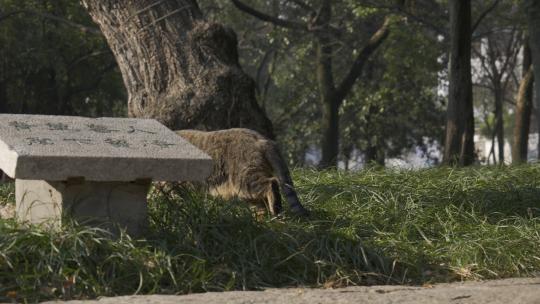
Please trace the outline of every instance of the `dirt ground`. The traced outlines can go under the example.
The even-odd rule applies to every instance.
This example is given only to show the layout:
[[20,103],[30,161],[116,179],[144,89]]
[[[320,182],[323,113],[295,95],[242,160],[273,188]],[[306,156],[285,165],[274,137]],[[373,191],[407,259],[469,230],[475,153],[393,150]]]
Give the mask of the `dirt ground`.
[[538,278],[494,280],[490,281],[443,284],[422,287],[390,286],[353,287],[337,289],[308,289],[302,288],[280,289],[270,289],[263,291],[251,291],[215,292],[174,296],[168,295],[130,296],[114,297],[88,301],[69,301],[63,303],[100,304],[152,304],[193,303],[248,304],[263,303],[268,304],[279,303],[304,304],[330,303],[334,304],[381,303],[400,303],[405,304],[410,303],[427,304],[450,303],[454,304],[467,303],[481,304],[486,303],[494,304],[523,303],[540,303],[540,277]]

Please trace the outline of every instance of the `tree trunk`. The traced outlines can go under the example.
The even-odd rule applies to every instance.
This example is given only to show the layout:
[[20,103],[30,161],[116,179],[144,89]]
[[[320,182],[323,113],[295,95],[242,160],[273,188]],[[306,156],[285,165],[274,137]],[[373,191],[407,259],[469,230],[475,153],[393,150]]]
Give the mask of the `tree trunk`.
[[7,111],[8,104],[7,95],[7,87],[6,82],[5,82],[2,80],[0,80],[0,113],[6,113]]
[[173,129],[195,128],[209,130],[233,127],[245,127],[254,129],[271,138],[274,137],[271,123],[256,102],[254,81],[241,70],[238,59],[236,35],[233,31],[218,24],[205,21],[195,0],[164,0],[160,1],[148,0],[131,1],[115,0],[81,0],[95,22],[99,25],[115,56],[122,74],[128,94],[128,112],[130,117],[153,118]]
[[444,159],[445,164],[471,165],[474,161],[474,122],[472,98],[471,63],[471,5],[469,0],[452,0],[449,2],[450,8],[450,32],[451,38],[449,88],[449,97],[447,113],[447,120]]
[[[317,79],[322,107],[322,122],[321,126],[323,134],[321,143],[322,153],[322,158],[319,164],[319,168],[337,168],[338,155],[339,151],[339,110],[340,102],[337,98],[336,94],[332,68],[332,55],[333,57],[332,36],[328,31],[323,31],[316,33],[317,43],[317,51],[316,55],[317,65]],[[322,5],[319,16],[317,18],[316,25],[322,28],[327,28],[331,19],[331,1],[325,0]]]
[[[529,42],[530,44],[534,78],[536,79],[534,87],[534,96],[536,107],[536,114],[539,136],[540,134],[540,87],[538,79],[540,79],[540,1],[534,0],[525,0],[525,10],[527,13],[527,17],[528,29],[530,37]],[[540,161],[540,139],[538,142],[538,158]]]
[[504,164],[505,155],[504,154],[504,131],[503,108],[503,91],[499,84],[496,84],[494,89],[495,111],[495,131],[497,140],[498,152],[498,160],[499,164]]
[[524,46],[523,57],[523,77],[520,83],[517,98],[515,124],[513,132],[514,138],[512,149],[512,163],[517,164],[527,162],[528,145],[528,141],[532,108],[533,84],[534,82],[533,71],[531,65],[531,52],[526,38]]
[[497,160],[495,154],[495,141],[496,135],[494,132],[491,136],[491,144],[490,151],[488,157],[488,164],[490,164],[489,161],[490,157],[492,157],[493,164],[497,164]]
[[337,168],[337,160],[339,148],[339,105],[331,98],[323,99],[322,114],[322,122],[321,127],[323,131],[323,136],[321,145],[322,149],[322,158],[318,166],[323,169],[328,168]]

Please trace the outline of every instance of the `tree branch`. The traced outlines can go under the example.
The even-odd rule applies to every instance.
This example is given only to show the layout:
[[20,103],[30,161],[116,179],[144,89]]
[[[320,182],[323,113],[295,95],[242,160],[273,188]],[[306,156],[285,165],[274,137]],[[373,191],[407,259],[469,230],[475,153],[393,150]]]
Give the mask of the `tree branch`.
[[496,8],[500,1],[501,0],[494,0],[492,4],[483,12],[480,15],[476,21],[471,28],[471,32],[474,32],[478,27],[485,17],[492,11]]
[[[442,26],[440,26],[428,19],[412,13],[405,8],[403,4],[399,5],[386,5],[378,3],[371,3],[368,7],[380,9],[385,9],[400,15],[402,15],[413,20],[413,21],[426,27],[437,34],[442,36],[447,39],[449,36],[448,30]],[[438,19],[446,20],[448,16],[442,16]]]
[[287,20],[277,17],[266,14],[251,7],[238,0],[232,0],[233,4],[240,10],[259,19],[263,21],[269,22],[275,25],[291,29],[307,31],[308,26],[304,23],[300,22]]
[[361,75],[363,67],[371,55],[382,43],[389,35],[389,30],[390,18],[386,17],[384,22],[382,26],[374,33],[368,42],[363,48],[355,60],[351,68],[348,73],[339,86],[336,91],[337,98],[341,103],[348,93],[349,93],[358,77]]
[[[472,52],[476,54],[479,59],[483,69],[486,73],[487,75],[487,77],[492,83],[495,76],[492,73],[491,69],[487,66],[486,59],[476,48],[472,48]],[[482,78],[484,78],[480,70],[478,72]]]
[[[517,56],[521,47],[520,35],[516,33],[516,28],[513,28],[512,31],[511,36],[506,47],[504,56],[506,56],[503,64],[501,69],[501,73],[503,74],[511,64],[515,64]],[[507,76],[504,81],[505,87],[511,75],[512,67],[510,67],[510,71],[507,72]],[[502,79],[504,75],[500,77]]]
[[487,37],[487,52],[488,62],[491,73],[493,76],[492,82],[495,86],[495,84],[499,84],[503,73],[503,71],[499,71],[497,64],[498,58],[500,57],[496,53],[494,42],[492,40],[492,36]]

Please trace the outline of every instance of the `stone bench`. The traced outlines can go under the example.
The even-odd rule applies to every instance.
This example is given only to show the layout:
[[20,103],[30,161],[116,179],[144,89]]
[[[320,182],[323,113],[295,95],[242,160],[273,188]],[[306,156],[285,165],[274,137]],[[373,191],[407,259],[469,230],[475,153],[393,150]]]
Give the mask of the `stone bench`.
[[46,222],[58,227],[65,212],[82,223],[105,228],[115,233],[118,226],[126,229],[129,234],[136,236],[141,235],[147,226],[147,205],[146,196],[152,181],[191,181],[204,180],[212,171],[212,162],[209,157],[157,121],[149,119],[111,118],[92,118],[57,116],[0,114],[0,168],[9,176],[15,179],[16,193],[16,215],[19,220],[35,224]]

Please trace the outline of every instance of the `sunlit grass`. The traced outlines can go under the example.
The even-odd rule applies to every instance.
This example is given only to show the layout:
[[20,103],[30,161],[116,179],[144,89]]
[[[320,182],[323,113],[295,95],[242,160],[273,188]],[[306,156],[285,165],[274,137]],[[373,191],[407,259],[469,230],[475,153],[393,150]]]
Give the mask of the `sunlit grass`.
[[406,268],[406,281],[418,282],[433,281],[448,281],[458,279],[483,279],[513,276],[528,276],[538,274],[540,269],[540,167],[536,165],[511,168],[435,169],[413,172],[370,171],[357,174],[316,173],[299,175],[300,191],[308,194],[309,205],[317,205],[332,217],[344,219],[339,230],[345,230],[350,234],[361,235],[365,245],[376,250]]
[[[314,286],[337,287],[355,284],[405,283],[409,284],[538,275],[540,268],[540,165],[509,168],[434,169],[419,171],[371,170],[355,173],[297,170],[294,175],[300,197],[313,214],[308,220],[290,217],[257,220],[241,202],[225,202],[208,198],[203,194],[187,192],[181,197],[174,195],[152,195],[150,205],[150,230],[145,240],[133,240],[126,236],[113,239],[105,232],[67,223],[62,231],[51,232],[38,228],[27,229],[10,220],[0,220],[0,300],[7,301],[9,297],[31,300],[54,298],[66,299],[137,293],[181,293],[289,286]],[[13,186],[2,186],[0,190],[0,204],[13,203]]]

